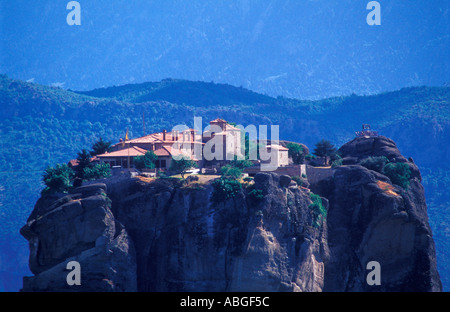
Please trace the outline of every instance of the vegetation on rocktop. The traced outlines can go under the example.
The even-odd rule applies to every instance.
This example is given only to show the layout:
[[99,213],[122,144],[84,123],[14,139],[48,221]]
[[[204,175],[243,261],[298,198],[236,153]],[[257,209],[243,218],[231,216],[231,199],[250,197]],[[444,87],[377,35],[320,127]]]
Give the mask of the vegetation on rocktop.
[[304,162],[306,154],[306,152],[303,147],[299,144],[293,143],[289,143],[285,146],[287,147],[289,151],[288,150],[289,157],[291,157],[294,163],[297,164],[301,164]]
[[[91,162],[92,152],[89,152],[85,149],[83,149],[77,153],[77,159],[76,157],[77,164],[74,168],[70,167],[66,164],[58,164],[54,167],[48,166],[43,174],[42,180],[46,187],[42,190],[42,194],[55,193],[66,193],[75,187],[80,186],[83,180],[94,180],[102,178],[107,178],[111,176],[111,170],[109,165],[105,164],[94,164]],[[95,151],[98,146],[103,144],[103,140],[101,139],[93,145],[93,151]]]
[[408,189],[410,184],[409,180],[411,176],[411,170],[407,163],[387,163],[384,169],[384,173],[392,182],[392,183],[400,186],[406,190]]
[[146,169],[154,169],[155,167],[155,163],[158,159],[158,158],[153,151],[147,151],[144,155],[135,157],[134,160],[135,167],[139,170]]
[[308,188],[309,187],[309,183],[307,179],[303,177],[297,176],[291,176],[292,180],[296,182],[299,187],[304,187]]
[[232,179],[222,178],[217,179],[212,182],[213,189],[211,199],[213,203],[220,203],[226,201],[227,199],[234,198],[242,189],[242,184],[238,180]]
[[90,152],[91,156],[95,156],[103,154],[109,152],[111,152],[112,148],[112,142],[108,141],[104,141],[102,137],[100,137],[99,141],[95,142],[93,146],[92,145],[92,149]]
[[336,153],[336,147],[329,141],[325,139],[322,139],[322,140],[316,143],[315,148],[313,154],[318,157],[330,157],[335,155]]
[[384,171],[385,165],[390,161],[384,156],[376,156],[374,157],[369,157],[363,160],[362,160],[360,164],[370,170],[377,171],[375,172],[383,173]]
[[386,157],[382,156],[378,156],[374,157],[369,157],[363,160],[362,160],[360,164],[370,170],[376,171],[387,176],[391,181],[392,183],[400,186],[406,190],[408,189],[410,184],[409,180],[411,176],[411,169],[408,164],[404,163],[391,163]]
[[48,193],[53,192],[64,193],[68,191],[73,185],[73,180],[75,176],[75,172],[66,164],[58,164],[54,167],[48,167],[45,171],[43,175],[43,180],[46,186],[42,193]]

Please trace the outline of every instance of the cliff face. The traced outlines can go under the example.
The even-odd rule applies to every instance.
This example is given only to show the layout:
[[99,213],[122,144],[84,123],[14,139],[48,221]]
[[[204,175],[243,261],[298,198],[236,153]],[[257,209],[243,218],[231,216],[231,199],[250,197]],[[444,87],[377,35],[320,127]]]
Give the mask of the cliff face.
[[[363,157],[361,144],[367,144],[366,139],[343,147],[344,160],[353,164],[335,168],[332,176],[311,185],[311,189],[322,197],[321,201],[328,213],[323,222],[316,222],[312,209],[310,191],[299,187],[288,177],[270,173],[256,174],[252,188],[243,188],[235,197],[216,204],[211,199],[213,185],[183,184],[176,180],[162,179],[151,182],[128,178],[112,178],[101,183],[82,187],[65,196],[48,196],[40,199],[21,233],[30,243],[30,267],[35,276],[24,278],[24,291],[302,291],[439,291],[441,287],[436,267],[434,245],[427,219],[425,200],[417,167],[397,153],[389,154],[390,160],[400,160],[408,163],[413,170],[408,191],[394,185],[386,176],[357,165]],[[381,286],[369,286],[366,282],[366,266],[369,261],[378,261],[381,266]],[[81,268],[81,286],[68,286],[66,264],[72,260],[79,261]],[[249,194],[251,189],[260,190],[264,196],[259,202]],[[383,146],[393,143],[386,140]],[[389,148],[395,152],[395,144]]]
[[[72,194],[59,199],[41,198],[27,223],[20,232],[30,241],[30,266],[35,276],[24,279],[24,291],[45,290],[55,290],[150,291],[320,291],[323,287],[324,258],[326,254],[325,228],[311,227],[312,219],[308,206],[311,202],[308,192],[297,187],[289,177],[272,174],[261,174],[255,177],[255,188],[262,190],[265,196],[261,203],[250,202],[243,191],[234,198],[218,204],[211,204],[211,184],[199,188],[183,187],[176,181],[163,179],[150,183],[134,179],[110,179],[107,183],[81,187]],[[80,261],[82,276],[82,286],[67,286],[65,264],[72,260]]]
[[[136,291],[136,266],[134,246],[123,226],[115,219],[110,209],[110,202],[105,193],[106,185],[96,185],[78,188],[75,193],[64,197],[52,196],[43,197],[37,203],[25,226],[21,229],[21,233],[29,242],[30,250],[29,267],[35,277],[24,277],[23,286],[23,291],[68,291],[72,290],[89,291]],[[66,281],[68,273],[67,264],[72,261],[78,261],[81,266],[81,276],[82,286],[77,289],[73,287],[69,287]]]
[[[329,260],[326,264],[324,290],[337,291],[441,291],[442,287],[437,269],[434,243],[430,227],[428,223],[427,208],[419,170],[412,159],[408,160],[401,155],[393,141],[384,137],[357,138],[341,147],[339,151],[346,165],[336,168],[332,177],[317,183],[311,188],[330,201],[328,215],[328,243],[330,250]],[[390,179],[384,175],[360,166],[360,162],[370,156],[383,156],[393,163],[405,163],[410,170],[409,186],[405,189],[392,183]],[[381,267],[381,286],[369,286],[366,281],[367,271],[366,266],[369,261],[378,261]]]

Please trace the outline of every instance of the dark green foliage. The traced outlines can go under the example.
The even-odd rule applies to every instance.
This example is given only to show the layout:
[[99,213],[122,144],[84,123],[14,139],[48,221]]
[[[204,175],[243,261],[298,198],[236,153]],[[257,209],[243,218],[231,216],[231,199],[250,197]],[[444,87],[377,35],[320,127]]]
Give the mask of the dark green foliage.
[[221,170],[221,175],[226,178],[238,180],[242,175],[243,173],[241,169],[233,166],[229,164],[227,165],[222,167]]
[[134,158],[134,163],[136,167],[138,170],[147,169],[154,169],[155,167],[155,163],[158,159],[158,158],[153,151],[148,151],[142,156],[138,156]]
[[332,168],[335,168],[343,165],[343,160],[341,159],[336,159],[338,160],[334,160],[331,165]]
[[91,167],[91,155],[86,149],[82,149],[82,151],[77,153],[77,158],[78,164],[75,168],[75,172],[76,176],[83,180],[85,179],[84,174],[84,170]]
[[294,163],[297,164],[301,164],[304,162],[305,158],[305,151],[301,145],[299,144],[293,143],[289,143],[285,146],[289,149],[289,157],[291,157]]
[[242,186],[240,182],[236,180],[223,178],[215,179],[212,184],[213,188],[211,199],[214,203],[218,203],[226,201],[227,199],[234,198],[237,194],[241,192]]
[[221,175],[226,178],[233,179],[238,179],[242,176],[243,172],[243,170],[252,166],[254,166],[252,162],[248,160],[237,160],[235,156],[235,159],[228,164],[222,167],[221,170]]
[[305,177],[293,176],[292,175],[292,180],[296,182],[298,186],[305,187],[309,187],[309,184],[306,178]]
[[87,180],[94,180],[103,178],[107,178],[111,176],[111,170],[109,165],[107,164],[97,164],[97,165],[90,167],[85,168],[84,171],[84,179]]
[[92,149],[90,152],[91,156],[94,156],[103,154],[107,152],[110,152],[112,148],[112,143],[108,141],[103,141],[103,139],[101,136],[100,139],[96,142],[93,144]]
[[[92,96],[103,98],[113,98],[122,101],[137,103],[164,100],[173,103],[182,103],[187,106],[200,107],[219,106],[228,107],[244,103],[253,104],[270,102],[271,103],[276,102],[273,98],[259,94],[243,88],[237,88],[230,85],[204,82],[196,82],[183,80],[169,79],[165,79],[159,82],[148,82],[140,84],[136,84],[98,89],[82,93]],[[236,124],[231,122],[229,124]]]
[[312,215],[313,221],[313,226],[317,228],[318,227],[319,227],[326,217],[327,215],[327,211],[323,205],[321,197],[311,192],[310,195],[312,202],[309,206],[310,211]]
[[343,165],[343,160],[339,154],[335,153],[336,154],[332,155],[332,162],[331,167],[334,168],[338,167]]
[[73,180],[75,176],[74,171],[66,164],[58,164],[54,167],[48,167],[45,171],[43,175],[43,181],[46,186],[42,193],[54,193],[58,192],[61,193],[65,193],[69,191],[73,184]]
[[362,160],[360,164],[370,170],[377,171],[375,172],[383,173],[384,171],[385,165],[390,162],[389,161],[385,156],[377,156],[373,157],[369,157],[363,160]]
[[230,162],[230,166],[243,170],[245,169],[253,166],[253,162],[252,162],[249,160],[238,160],[236,159]]
[[172,159],[170,170],[180,174],[184,180],[184,175],[186,171],[192,168],[196,168],[197,166],[196,162],[186,157],[183,157],[178,160],[173,158]]
[[384,174],[390,179],[392,183],[400,186],[406,190],[408,189],[410,184],[409,180],[411,176],[411,170],[408,164],[406,163],[402,163],[398,162],[400,163],[388,163],[384,168]]
[[259,203],[264,199],[264,195],[262,190],[254,188],[252,188],[248,193],[248,195],[247,195],[253,205],[255,205]]
[[317,143],[316,142],[315,148],[313,153],[318,157],[329,157],[335,154],[336,152],[336,148],[330,141],[323,139],[322,140]]

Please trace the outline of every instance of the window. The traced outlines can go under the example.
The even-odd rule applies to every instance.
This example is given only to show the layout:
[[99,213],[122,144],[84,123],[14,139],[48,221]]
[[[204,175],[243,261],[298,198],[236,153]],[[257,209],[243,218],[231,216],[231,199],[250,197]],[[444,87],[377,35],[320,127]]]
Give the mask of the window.
[[160,165],[161,163],[160,168],[166,168],[166,160],[160,160]]

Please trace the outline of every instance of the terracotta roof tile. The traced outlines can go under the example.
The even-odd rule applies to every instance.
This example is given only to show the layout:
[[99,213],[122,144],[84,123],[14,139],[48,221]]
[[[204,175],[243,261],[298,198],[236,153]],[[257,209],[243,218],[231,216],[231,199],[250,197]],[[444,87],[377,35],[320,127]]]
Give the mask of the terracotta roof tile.
[[160,156],[158,157],[163,156],[171,156],[171,154],[167,148],[163,147],[160,148],[154,151],[155,155]]
[[211,123],[226,123],[228,122],[220,118],[218,118],[212,121],[209,122]]
[[96,156],[100,158],[109,157],[128,157],[128,156],[132,157],[144,155],[147,151],[147,150],[134,146],[132,146],[132,147],[116,151],[110,153],[106,153],[101,155]]

